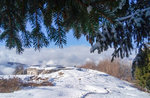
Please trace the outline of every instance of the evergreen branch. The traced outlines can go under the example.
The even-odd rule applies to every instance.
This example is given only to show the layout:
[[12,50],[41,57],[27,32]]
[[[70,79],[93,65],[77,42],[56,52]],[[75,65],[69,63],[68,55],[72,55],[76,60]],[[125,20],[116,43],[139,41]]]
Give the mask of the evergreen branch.
[[113,20],[104,14],[100,12],[98,12],[100,15],[109,21],[113,24],[114,23]]
[[86,7],[89,5],[85,4],[80,0],[76,0],[81,6]]
[[[134,11],[136,12],[132,14],[124,17],[119,17],[121,18],[116,19],[116,21],[124,21],[129,19],[140,12],[136,11]],[[147,7],[149,8],[141,9],[140,13],[150,10],[150,7]]]
[[92,2],[89,4],[95,6],[97,4],[105,4],[107,2],[117,2],[114,0],[99,0]]

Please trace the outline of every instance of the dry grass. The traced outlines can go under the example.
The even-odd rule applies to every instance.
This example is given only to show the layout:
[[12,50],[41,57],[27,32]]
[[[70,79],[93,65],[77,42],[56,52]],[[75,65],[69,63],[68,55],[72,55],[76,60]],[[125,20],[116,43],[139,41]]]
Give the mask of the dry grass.
[[87,63],[81,66],[78,67],[88,69],[92,69],[96,70],[96,64],[93,62],[85,62]]
[[23,87],[32,87],[45,86],[54,86],[51,82],[47,81],[43,81],[45,82],[37,83],[32,83],[34,82],[28,83],[23,83]]
[[124,80],[129,81],[133,80],[131,78],[131,69],[128,65],[121,63],[119,59],[117,59],[112,62],[111,61],[110,59],[106,59],[102,61],[100,61],[96,66],[96,64],[92,62],[88,62],[84,65],[80,66],[80,68],[83,68],[96,70],[104,72],[116,77],[121,79]]
[[20,89],[21,89],[22,84],[21,79],[17,78],[12,78],[8,79],[0,79],[0,93],[8,93],[19,90]]
[[60,75],[58,76],[62,76],[64,73],[62,72],[57,73]]
[[29,82],[25,83],[19,78],[18,78],[14,77],[16,78],[2,79],[4,78],[0,79],[0,93],[8,93],[13,92],[19,90],[24,87],[30,87],[45,86],[54,86],[51,82],[47,81],[43,81],[39,83]]
[[112,62],[108,59],[105,60],[100,62],[99,63],[97,66],[97,70],[105,72],[111,75],[121,79],[124,80],[131,81],[131,68],[129,67],[130,66],[122,63],[121,63],[119,59],[117,59]]

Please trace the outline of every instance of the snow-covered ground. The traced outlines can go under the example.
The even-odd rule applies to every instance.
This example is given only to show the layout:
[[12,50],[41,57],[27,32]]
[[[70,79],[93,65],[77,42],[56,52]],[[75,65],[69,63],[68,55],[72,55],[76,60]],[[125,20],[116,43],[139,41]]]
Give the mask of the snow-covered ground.
[[[14,93],[0,93],[0,98],[150,98],[150,94],[140,91],[137,89],[131,86],[132,85],[124,81],[118,79],[102,72],[94,71],[95,70],[82,69],[74,68],[70,68],[67,70],[60,70],[60,71],[49,74],[46,74],[40,75],[37,77],[47,78],[55,85],[53,86],[46,86],[38,87],[30,88],[32,87],[23,88],[22,90],[13,92]],[[27,81],[28,77],[30,77],[31,76],[19,75],[21,76],[16,76],[21,78],[25,81]],[[7,78],[8,78],[8,76],[4,75],[1,75],[0,77]],[[9,77],[13,77],[14,76],[9,76]]]

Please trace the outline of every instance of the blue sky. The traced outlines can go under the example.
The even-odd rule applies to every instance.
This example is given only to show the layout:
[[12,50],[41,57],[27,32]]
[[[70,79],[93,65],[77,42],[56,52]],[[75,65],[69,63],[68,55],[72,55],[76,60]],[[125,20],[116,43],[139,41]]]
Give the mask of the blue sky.
[[67,35],[67,46],[79,45],[83,45],[90,46],[90,45],[86,40],[84,36],[82,36],[78,41],[75,37],[74,39],[73,32],[71,30]]

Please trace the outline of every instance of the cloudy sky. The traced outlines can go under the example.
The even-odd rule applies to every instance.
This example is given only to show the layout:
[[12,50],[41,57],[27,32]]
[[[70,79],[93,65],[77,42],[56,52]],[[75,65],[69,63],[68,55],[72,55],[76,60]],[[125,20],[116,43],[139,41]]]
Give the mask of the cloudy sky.
[[113,49],[108,49],[110,50],[101,54],[97,54],[97,52],[93,53],[90,53],[90,47],[88,46],[81,46],[77,45],[79,46],[69,46],[65,48],[61,49],[57,48],[44,48],[39,51],[34,51],[34,49],[25,49],[24,53],[20,55],[16,54],[16,53],[15,49],[9,50],[4,47],[1,47],[0,50],[0,64],[3,64],[10,61],[11,62],[18,62],[31,65],[37,64],[46,65],[48,64],[53,65],[58,65],[71,66],[84,64],[87,61],[93,61],[97,63],[98,63],[98,61],[103,59],[106,58],[110,57],[112,50]]

